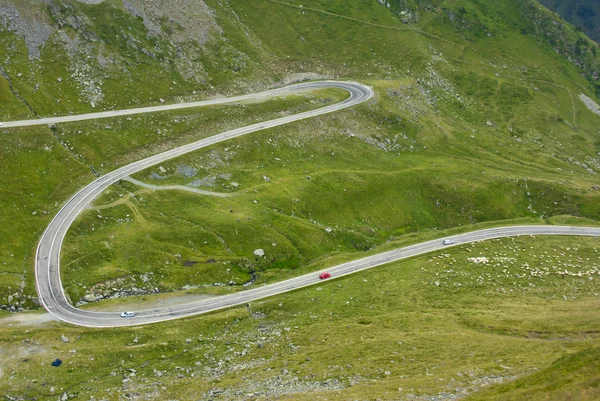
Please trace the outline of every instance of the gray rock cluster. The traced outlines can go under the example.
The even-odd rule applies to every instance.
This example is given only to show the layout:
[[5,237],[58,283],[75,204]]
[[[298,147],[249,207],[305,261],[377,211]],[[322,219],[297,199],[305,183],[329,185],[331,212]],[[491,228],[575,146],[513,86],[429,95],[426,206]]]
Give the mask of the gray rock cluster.
[[594,113],[600,116],[600,105],[599,105],[593,100],[587,96],[583,94],[579,95],[581,101]]
[[39,9],[17,2],[12,3],[8,2],[0,2],[0,26],[8,29],[24,39],[28,49],[30,60],[36,60],[40,58],[42,46],[47,42],[51,35],[55,32],[55,28],[51,25],[47,15]]

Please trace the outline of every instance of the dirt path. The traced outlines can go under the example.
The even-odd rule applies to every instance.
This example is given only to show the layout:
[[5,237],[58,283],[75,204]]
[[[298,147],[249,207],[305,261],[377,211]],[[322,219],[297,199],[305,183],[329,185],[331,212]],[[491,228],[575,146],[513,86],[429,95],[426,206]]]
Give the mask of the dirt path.
[[47,313],[22,312],[20,313],[12,314],[12,315],[0,318],[0,325],[4,327],[19,326],[38,326],[49,323],[54,322],[58,322],[59,320],[51,314]]
[[198,194],[211,196],[222,197],[230,197],[236,194],[224,193],[220,193],[198,189],[196,188],[180,185],[169,185],[159,186],[145,183],[137,180],[131,177],[127,177],[122,180],[127,181],[136,185],[147,189],[156,190],[177,190],[190,192]]

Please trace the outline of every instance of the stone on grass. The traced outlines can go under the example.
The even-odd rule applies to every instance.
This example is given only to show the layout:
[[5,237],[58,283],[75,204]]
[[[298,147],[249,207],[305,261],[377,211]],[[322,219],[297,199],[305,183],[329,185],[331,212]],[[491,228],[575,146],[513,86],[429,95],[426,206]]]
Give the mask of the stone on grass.
[[94,302],[98,300],[98,299],[99,298],[92,294],[87,294],[89,295],[84,296],[83,300],[86,302]]

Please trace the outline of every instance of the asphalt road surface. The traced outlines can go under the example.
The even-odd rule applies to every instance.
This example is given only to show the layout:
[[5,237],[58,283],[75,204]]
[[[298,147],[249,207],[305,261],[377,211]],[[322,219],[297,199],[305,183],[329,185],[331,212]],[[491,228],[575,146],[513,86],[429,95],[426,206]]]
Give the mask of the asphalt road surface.
[[[374,96],[370,88],[358,83],[335,81],[321,81],[298,84],[275,90],[225,99],[106,112],[25,121],[3,122],[3,128],[53,124],[180,109],[252,100],[259,100],[318,89],[337,88],[349,91],[350,96],[344,101],[318,109],[255,124],[229,131],[149,157],[118,169],[99,178],[75,194],[61,209],[44,232],[37,248],[35,269],[38,295],[41,302],[48,311],[62,321],[76,325],[101,328],[142,325],[192,316],[238,305],[319,283],[318,272],[305,275],[273,284],[246,290],[233,294],[180,305],[137,311],[135,318],[121,318],[119,312],[94,312],[76,308],[69,303],[65,295],[60,278],[60,251],[66,233],[77,216],[89,206],[91,202],[109,186],[139,171],[190,152],[246,134],[337,111],[365,102]],[[445,238],[455,241],[451,246],[496,238],[525,235],[569,235],[600,237],[600,228],[551,226],[513,226],[476,231]],[[446,248],[440,239],[426,242],[367,257],[335,266],[328,269],[333,279],[377,266]]]

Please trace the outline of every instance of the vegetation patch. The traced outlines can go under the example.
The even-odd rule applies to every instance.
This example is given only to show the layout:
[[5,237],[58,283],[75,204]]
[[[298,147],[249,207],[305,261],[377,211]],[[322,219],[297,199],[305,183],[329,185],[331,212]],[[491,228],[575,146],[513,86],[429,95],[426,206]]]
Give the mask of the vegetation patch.
[[[252,134],[172,160],[134,175],[138,181],[155,186],[178,185],[231,195],[224,198],[179,191],[154,191],[125,182],[112,186],[75,225],[66,241],[63,258],[65,284],[74,302],[126,293],[177,291],[193,288],[240,287],[268,282],[307,271],[315,263],[342,253],[358,258],[362,252],[372,251],[405,235],[517,218],[537,218],[540,222],[553,216],[571,215],[597,219],[599,213],[592,165],[577,161],[566,154],[580,154],[580,160],[594,160],[588,147],[594,135],[581,136],[581,141],[565,145],[574,131],[555,120],[553,138],[534,135],[535,124],[523,119],[522,134],[515,133],[516,120],[503,123],[502,114],[513,108],[502,100],[508,93],[534,97],[528,90],[509,83],[489,99],[494,106],[484,121],[455,121],[453,126],[442,126],[423,86],[428,82],[400,82],[374,82],[378,102],[339,113]],[[569,182],[561,179],[576,163]],[[546,93],[536,96],[537,103],[545,101]],[[262,248],[264,256],[256,257],[254,251]]]
[[[230,400],[251,397],[277,397],[288,400],[401,399],[471,396],[475,399],[513,399],[547,394],[557,400],[566,395],[594,394],[596,384],[594,367],[598,338],[599,248],[597,239],[562,237],[519,237],[471,244],[368,270],[356,275],[328,280],[322,284],[213,314],[142,327],[101,330],[72,327],[58,323],[46,323],[42,326],[3,324],[0,333],[4,358],[0,391],[12,397],[32,397],[43,393],[57,396],[108,398],[115,394],[168,398],[193,396],[200,399]],[[576,274],[563,276],[552,272],[565,268]],[[57,357],[64,362],[58,369],[49,365]],[[530,274],[539,271],[553,274]]]

